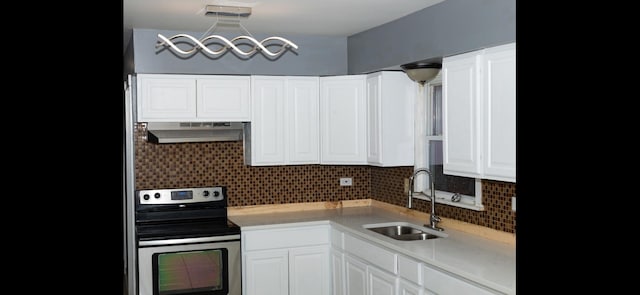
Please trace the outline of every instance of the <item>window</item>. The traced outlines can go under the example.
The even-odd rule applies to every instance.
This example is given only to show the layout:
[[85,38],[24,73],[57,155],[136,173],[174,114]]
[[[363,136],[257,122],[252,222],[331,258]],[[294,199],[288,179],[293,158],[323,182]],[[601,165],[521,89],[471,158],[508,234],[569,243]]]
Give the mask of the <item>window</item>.
[[[436,192],[436,203],[440,203],[475,210],[483,210],[482,200],[481,179],[456,176],[443,174],[443,163],[442,128],[443,121],[442,106],[442,84],[440,75],[439,75],[424,87],[427,94],[426,109],[426,143],[425,150],[428,168],[434,175],[434,180]],[[460,200],[456,202],[452,201],[453,194],[459,194]],[[425,193],[430,190],[430,182],[427,177]]]

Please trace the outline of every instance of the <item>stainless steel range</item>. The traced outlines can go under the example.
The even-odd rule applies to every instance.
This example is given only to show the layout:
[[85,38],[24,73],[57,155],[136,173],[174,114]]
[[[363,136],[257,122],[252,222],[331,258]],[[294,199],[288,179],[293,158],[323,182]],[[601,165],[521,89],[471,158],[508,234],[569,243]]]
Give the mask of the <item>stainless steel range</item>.
[[217,186],[215,187],[146,190],[135,191],[135,226],[138,250],[138,290],[140,295],[197,294],[218,295],[241,295],[241,275],[240,228],[227,219],[227,187]]

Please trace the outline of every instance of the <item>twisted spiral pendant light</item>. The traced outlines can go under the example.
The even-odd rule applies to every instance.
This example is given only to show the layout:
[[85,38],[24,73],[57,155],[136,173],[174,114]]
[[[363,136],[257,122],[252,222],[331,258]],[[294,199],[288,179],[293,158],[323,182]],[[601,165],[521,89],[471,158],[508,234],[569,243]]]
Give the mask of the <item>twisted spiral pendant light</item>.
[[[281,37],[273,36],[258,41],[239,22],[237,24],[242,28],[247,35],[241,35],[230,40],[220,35],[212,35],[198,39],[188,34],[177,34],[170,37],[166,37],[162,34],[158,34],[159,41],[155,47],[167,47],[179,54],[187,56],[201,50],[212,56],[219,56],[230,50],[242,56],[250,56],[258,52],[265,54],[271,57],[275,57],[283,53],[289,48],[298,49],[297,45],[289,40]],[[236,7],[212,5],[207,5],[206,10],[206,15],[225,16],[246,17],[251,14],[251,7]],[[224,44],[217,50],[213,50],[207,47],[207,41],[217,40],[222,43],[214,42],[209,44]],[[180,48],[175,44],[179,42],[182,43],[189,43],[192,48],[184,50]],[[253,46],[250,50],[246,51],[239,48],[238,44],[247,45],[248,40]],[[273,51],[269,50],[266,46],[279,46],[279,50]],[[206,34],[214,29],[218,23],[218,21],[207,30]]]

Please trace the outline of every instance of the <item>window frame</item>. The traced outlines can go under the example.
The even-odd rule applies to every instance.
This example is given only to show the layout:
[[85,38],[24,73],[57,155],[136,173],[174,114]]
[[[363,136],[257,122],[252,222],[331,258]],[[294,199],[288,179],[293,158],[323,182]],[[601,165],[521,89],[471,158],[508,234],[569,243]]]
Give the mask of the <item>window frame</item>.
[[[436,197],[435,196],[436,203],[469,209],[477,211],[483,211],[484,207],[482,203],[482,187],[480,178],[475,178],[475,196],[461,195],[461,200],[458,202],[452,202],[451,199],[454,193],[450,192],[437,190],[435,191]],[[422,152],[426,154],[427,167],[430,167],[430,158],[429,151],[430,141],[443,141],[443,135],[431,135],[432,131],[433,113],[432,107],[435,87],[442,86],[441,72],[435,78],[428,83],[425,84],[426,100],[426,128],[427,132],[424,148]],[[430,191],[430,184],[429,175],[426,175],[426,187],[425,191]],[[430,201],[429,199],[421,195],[415,195],[414,198]],[[443,119],[445,114],[440,114]]]

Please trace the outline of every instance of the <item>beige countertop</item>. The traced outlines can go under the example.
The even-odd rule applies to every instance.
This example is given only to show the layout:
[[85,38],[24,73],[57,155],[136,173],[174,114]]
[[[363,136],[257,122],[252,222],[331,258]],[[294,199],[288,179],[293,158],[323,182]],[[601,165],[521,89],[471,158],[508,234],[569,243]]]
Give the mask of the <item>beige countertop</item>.
[[330,224],[338,229],[428,264],[507,294],[515,294],[516,261],[515,252],[515,235],[491,230],[474,225],[444,219],[439,225],[444,228],[449,237],[429,240],[411,241],[400,241],[376,233],[364,228],[363,225],[368,224],[390,222],[406,222],[418,225],[424,225],[427,214],[420,213],[416,214],[403,208],[371,200],[361,200],[345,202],[328,202],[242,207],[229,207],[229,219],[244,229],[265,229],[297,225]]

